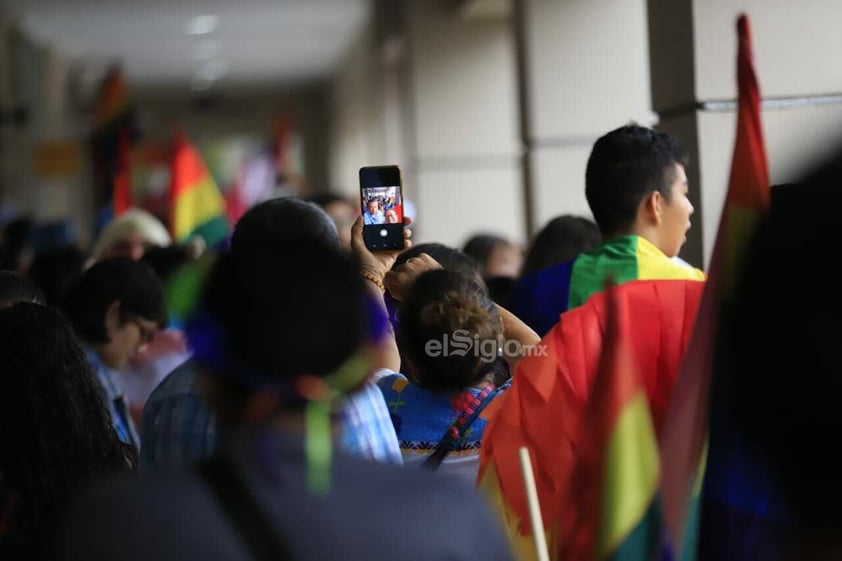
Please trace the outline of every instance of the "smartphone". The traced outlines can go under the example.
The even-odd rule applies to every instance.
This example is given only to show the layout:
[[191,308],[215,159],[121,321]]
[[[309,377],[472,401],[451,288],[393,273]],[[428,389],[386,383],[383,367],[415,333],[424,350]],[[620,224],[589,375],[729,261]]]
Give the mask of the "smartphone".
[[404,207],[401,168],[395,165],[371,166],[362,167],[359,172],[360,184],[361,208],[364,223],[363,234],[366,247],[371,251],[401,250],[404,246],[404,239],[403,235]]

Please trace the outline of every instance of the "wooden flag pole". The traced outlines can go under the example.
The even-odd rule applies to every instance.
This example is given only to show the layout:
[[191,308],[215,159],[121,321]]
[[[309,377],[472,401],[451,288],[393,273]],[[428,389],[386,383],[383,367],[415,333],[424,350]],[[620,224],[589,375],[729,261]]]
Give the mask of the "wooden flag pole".
[[519,450],[519,456],[526,495],[528,503],[531,527],[538,561],[550,561],[537,491],[536,485],[529,452],[527,447],[521,447]]

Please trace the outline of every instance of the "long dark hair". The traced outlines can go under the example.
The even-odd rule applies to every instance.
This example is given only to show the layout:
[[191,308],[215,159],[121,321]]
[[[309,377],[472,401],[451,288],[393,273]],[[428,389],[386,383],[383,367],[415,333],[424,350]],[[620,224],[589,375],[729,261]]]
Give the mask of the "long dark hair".
[[123,447],[117,438],[86,357],[69,325],[59,314],[46,307],[29,303],[18,303],[0,312],[0,354],[3,358],[2,388],[0,392],[0,520],[6,519],[7,535],[0,535],[0,558],[39,559],[49,545],[49,537],[44,534],[55,529],[69,504],[80,491],[99,478],[129,469]]

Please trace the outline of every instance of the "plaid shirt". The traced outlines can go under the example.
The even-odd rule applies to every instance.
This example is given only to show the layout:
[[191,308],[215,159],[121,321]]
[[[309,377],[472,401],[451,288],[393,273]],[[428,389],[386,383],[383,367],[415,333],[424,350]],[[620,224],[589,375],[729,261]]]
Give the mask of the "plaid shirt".
[[[215,450],[217,443],[217,431],[215,419],[210,409],[201,397],[193,361],[189,360],[176,369],[152,392],[144,408],[142,429],[141,469],[145,470],[182,465],[208,456]],[[340,443],[345,450],[356,455],[379,461],[402,463],[401,453],[394,428],[383,395],[374,382],[368,382],[356,393],[347,397],[343,413],[343,423]]]

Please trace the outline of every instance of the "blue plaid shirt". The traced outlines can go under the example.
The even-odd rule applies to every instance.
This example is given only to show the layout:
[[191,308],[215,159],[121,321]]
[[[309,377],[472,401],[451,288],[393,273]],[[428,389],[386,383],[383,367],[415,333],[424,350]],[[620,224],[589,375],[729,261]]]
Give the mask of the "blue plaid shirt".
[[[144,407],[142,430],[141,469],[145,470],[182,465],[207,457],[215,450],[218,438],[215,418],[200,394],[197,375],[192,360],[188,360],[173,371],[151,394]],[[384,462],[403,463],[396,434],[382,393],[374,382],[368,382],[356,393],[347,397],[343,412],[343,423],[340,443],[345,450],[356,455]]]

